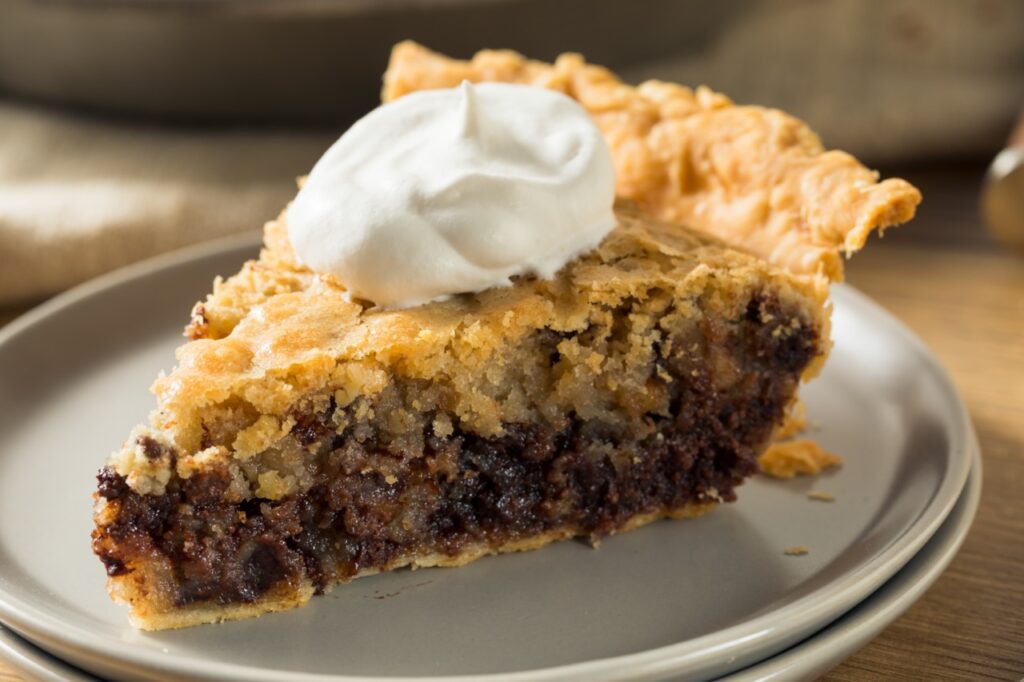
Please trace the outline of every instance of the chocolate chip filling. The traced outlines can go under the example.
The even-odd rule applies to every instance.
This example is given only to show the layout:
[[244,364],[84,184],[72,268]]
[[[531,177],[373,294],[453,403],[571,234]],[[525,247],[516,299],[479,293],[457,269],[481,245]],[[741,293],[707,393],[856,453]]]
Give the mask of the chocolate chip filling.
[[[252,602],[283,581],[293,586],[308,578],[319,590],[367,569],[384,569],[405,558],[427,554],[456,556],[469,545],[497,546],[551,531],[596,538],[615,531],[639,515],[683,508],[690,504],[735,499],[734,487],[756,470],[756,449],[767,439],[794,392],[800,373],[818,350],[815,330],[805,326],[783,328],[777,301],[756,297],[748,306],[741,333],[727,339],[733,357],[744,359],[740,378],[725,389],[715,383],[708,369],[659,354],[652,377],[671,394],[669,414],[645,414],[650,427],[642,438],[620,427],[567,414],[559,428],[527,423],[505,424],[502,436],[484,437],[463,431],[456,425],[444,438],[427,429],[424,451],[413,457],[372,439],[356,440],[350,432],[334,433],[323,414],[298,415],[296,437],[317,452],[310,455],[315,482],[305,491],[277,501],[251,499],[236,505],[223,501],[230,482],[226,472],[210,472],[170,481],[162,495],[138,495],[117,473],[105,468],[99,475],[99,495],[117,507],[113,522],[94,531],[94,548],[112,576],[124,575],[151,559],[170,560],[173,600],[178,606],[207,601],[220,604]],[[400,475],[381,473],[389,459],[400,463]]]

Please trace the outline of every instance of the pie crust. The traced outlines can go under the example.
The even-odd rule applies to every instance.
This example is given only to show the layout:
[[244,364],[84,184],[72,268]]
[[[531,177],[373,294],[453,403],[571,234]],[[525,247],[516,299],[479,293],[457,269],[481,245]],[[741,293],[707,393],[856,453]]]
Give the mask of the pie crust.
[[417,90],[454,87],[464,80],[524,83],[557,90],[577,100],[591,115],[611,147],[616,164],[618,195],[629,199],[654,216],[703,231],[797,273],[819,274],[837,282],[843,278],[842,253],[848,256],[862,248],[871,232],[910,221],[921,198],[919,190],[899,178],[882,180],[845,151],[825,150],[820,140],[803,122],[781,111],[757,106],[736,106],[728,97],[702,86],[695,89],[651,79],[635,87],[621,82],[609,69],[586,63],[580,54],[563,54],[551,64],[530,60],[510,50],[483,50],[468,61],[453,60],[408,40],[393,47],[381,97],[387,102]]

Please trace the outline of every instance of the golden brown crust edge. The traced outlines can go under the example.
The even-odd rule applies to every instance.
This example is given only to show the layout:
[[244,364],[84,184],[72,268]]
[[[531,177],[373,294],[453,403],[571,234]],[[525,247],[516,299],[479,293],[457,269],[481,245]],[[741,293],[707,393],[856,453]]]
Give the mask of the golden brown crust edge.
[[623,83],[609,70],[587,63],[577,54],[563,54],[552,64],[529,60],[508,50],[483,50],[468,61],[453,60],[407,40],[393,47],[381,98],[388,102],[416,90],[457,86],[462,80],[527,83],[560,91],[579,101],[603,131],[616,161],[617,192],[661,219],[690,225],[796,273],[822,275],[833,281],[842,281],[842,253],[848,256],[862,248],[871,232],[910,221],[921,198],[919,191],[903,179],[878,180],[878,175],[842,151],[826,151],[817,137],[803,122],[778,110],[733,104],[727,97],[702,86],[696,89],[653,80],[634,87]]
[[[108,579],[108,591],[115,601],[130,606],[130,620],[135,627],[145,631],[168,630],[249,618],[299,607],[309,602],[315,592],[313,585],[307,580],[295,585],[286,585],[271,591],[253,603],[224,605],[197,605],[161,610],[149,596],[152,581],[159,580],[160,567],[148,567],[143,563],[132,574]],[[387,571],[403,568],[459,567],[489,555],[535,550],[553,542],[568,539],[577,535],[574,531],[561,529],[525,538],[511,540],[497,547],[482,545],[468,547],[457,555],[427,554],[404,558],[387,567]],[[716,502],[688,503],[677,509],[664,509],[634,517],[617,530],[616,534],[630,531],[661,519],[681,519],[696,518],[708,512],[715,506]],[[376,569],[360,571],[354,578],[363,577],[381,572]]]

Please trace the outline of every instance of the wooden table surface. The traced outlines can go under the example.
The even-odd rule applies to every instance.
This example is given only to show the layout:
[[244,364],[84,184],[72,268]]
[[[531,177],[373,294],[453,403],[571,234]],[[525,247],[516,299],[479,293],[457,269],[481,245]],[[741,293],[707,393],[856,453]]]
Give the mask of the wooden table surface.
[[[902,170],[901,174],[922,188],[926,200],[912,225],[891,231],[850,263],[847,279],[896,315],[923,338],[950,372],[969,409],[983,450],[984,474],[982,498],[976,521],[961,551],[932,588],[886,631],[825,677],[829,682],[880,680],[1020,680],[1024,675],[1024,255],[1014,255],[992,243],[978,220],[977,198],[983,169],[976,165]],[[0,682],[24,679],[0,659]],[[21,311],[0,309],[0,325]]]

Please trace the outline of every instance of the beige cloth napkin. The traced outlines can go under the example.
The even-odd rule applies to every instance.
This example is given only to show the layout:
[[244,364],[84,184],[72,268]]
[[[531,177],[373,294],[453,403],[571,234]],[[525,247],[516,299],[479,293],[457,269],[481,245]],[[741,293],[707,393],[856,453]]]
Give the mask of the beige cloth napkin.
[[296,133],[258,131],[236,132],[143,127],[61,114],[38,108],[0,102],[0,305],[31,301],[122,265],[181,246],[245,230],[254,230],[276,215],[295,194],[295,178],[307,171],[341,131]]

